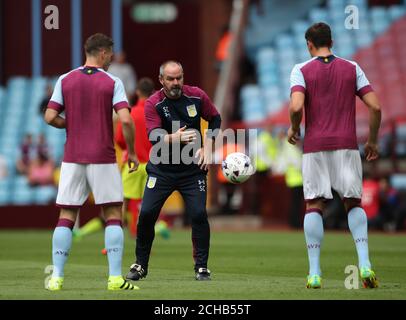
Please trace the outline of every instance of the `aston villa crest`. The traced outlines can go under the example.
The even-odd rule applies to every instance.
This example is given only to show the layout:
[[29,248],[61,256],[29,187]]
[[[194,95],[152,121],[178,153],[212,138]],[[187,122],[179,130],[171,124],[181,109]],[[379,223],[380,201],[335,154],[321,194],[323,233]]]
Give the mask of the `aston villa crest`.
[[148,178],[147,187],[150,189],[154,188],[156,183],[157,179],[156,177],[150,177]]
[[190,105],[186,107],[187,109],[187,110],[189,117],[195,117],[197,115],[197,111],[195,105],[193,104],[194,105]]

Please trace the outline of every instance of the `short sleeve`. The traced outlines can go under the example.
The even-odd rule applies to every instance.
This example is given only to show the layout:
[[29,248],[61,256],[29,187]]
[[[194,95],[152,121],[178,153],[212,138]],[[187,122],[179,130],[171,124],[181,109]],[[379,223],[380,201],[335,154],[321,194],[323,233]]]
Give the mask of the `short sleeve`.
[[306,86],[303,74],[300,68],[299,69],[299,65],[295,65],[293,69],[292,70],[290,78],[290,83],[291,93],[298,91],[301,92],[305,93],[306,89]]
[[149,135],[152,130],[157,128],[161,128],[162,126],[161,119],[155,107],[152,102],[148,99],[145,104],[145,118],[147,131],[148,135]]
[[55,85],[53,93],[47,106],[47,108],[53,109],[61,113],[64,109],[64,102],[62,88],[62,82],[63,76],[59,77]]
[[356,65],[356,91],[357,95],[361,97],[367,93],[373,91],[373,90],[364,72],[357,63]]
[[203,90],[201,90],[202,106],[202,118],[207,121],[210,121],[211,119],[219,114],[216,108],[209,97],[208,96]]
[[125,108],[129,108],[129,105],[125,91],[124,86],[122,82],[119,78],[115,78],[115,82],[114,89],[113,99],[112,103],[114,108],[116,112],[121,109]]

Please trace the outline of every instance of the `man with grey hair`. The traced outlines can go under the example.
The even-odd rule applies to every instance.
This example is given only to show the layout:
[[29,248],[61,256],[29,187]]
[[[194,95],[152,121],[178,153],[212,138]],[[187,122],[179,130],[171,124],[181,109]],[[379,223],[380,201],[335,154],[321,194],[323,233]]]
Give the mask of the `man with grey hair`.
[[[146,101],[145,110],[146,125],[149,138],[154,146],[147,167],[148,178],[145,190],[137,227],[136,256],[136,261],[131,267],[126,279],[137,280],[146,277],[151,249],[155,234],[154,227],[163,204],[173,191],[178,190],[184,199],[186,211],[191,218],[195,280],[210,280],[210,272],[207,267],[209,253],[210,231],[206,209],[207,186],[206,177],[211,160],[214,143],[216,137],[215,133],[207,134],[203,148],[197,143],[202,137],[200,123],[202,118],[208,121],[211,132],[217,132],[221,124],[220,115],[206,93],[198,87],[184,85],[183,67],[179,62],[170,60],[162,64],[159,70],[159,80],[163,88],[154,94]],[[161,144],[169,147],[162,149],[159,157],[153,157],[154,149]],[[195,160],[190,163],[186,158]],[[178,154],[182,155],[179,160]]]

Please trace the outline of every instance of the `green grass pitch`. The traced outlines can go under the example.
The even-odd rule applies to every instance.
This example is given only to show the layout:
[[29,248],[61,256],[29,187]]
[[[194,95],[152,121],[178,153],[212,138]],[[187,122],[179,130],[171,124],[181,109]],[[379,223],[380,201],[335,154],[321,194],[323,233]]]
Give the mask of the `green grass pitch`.
[[[350,234],[326,232],[321,257],[324,283],[322,290],[313,290],[305,289],[305,278],[307,270],[307,257],[303,234],[299,232],[212,232],[209,267],[212,271],[212,282],[198,282],[194,280],[190,231],[172,231],[169,241],[157,236],[154,243],[148,277],[136,283],[141,289],[137,291],[117,292],[107,292],[107,258],[100,253],[103,246],[103,232],[91,235],[79,242],[74,242],[65,272],[64,290],[59,292],[49,292],[44,289],[45,267],[51,263],[51,231],[0,231],[0,299],[151,299],[158,300],[179,299],[183,300],[198,299],[393,299],[406,299],[406,234],[397,235],[371,234],[369,238],[371,260],[379,280],[380,286],[377,290],[366,289],[349,290],[344,287],[345,266],[357,264],[355,248]],[[123,275],[127,272],[129,265],[133,262],[134,242],[126,233],[123,266]]]

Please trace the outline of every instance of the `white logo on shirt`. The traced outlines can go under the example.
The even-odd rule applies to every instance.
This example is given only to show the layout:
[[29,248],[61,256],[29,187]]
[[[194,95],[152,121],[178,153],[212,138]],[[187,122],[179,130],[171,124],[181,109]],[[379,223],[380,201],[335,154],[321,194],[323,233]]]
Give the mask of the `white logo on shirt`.
[[198,180],[199,190],[202,192],[206,191],[205,190],[205,180]]
[[164,108],[163,106],[164,116],[168,118],[169,117],[170,117],[169,107],[165,106]]

